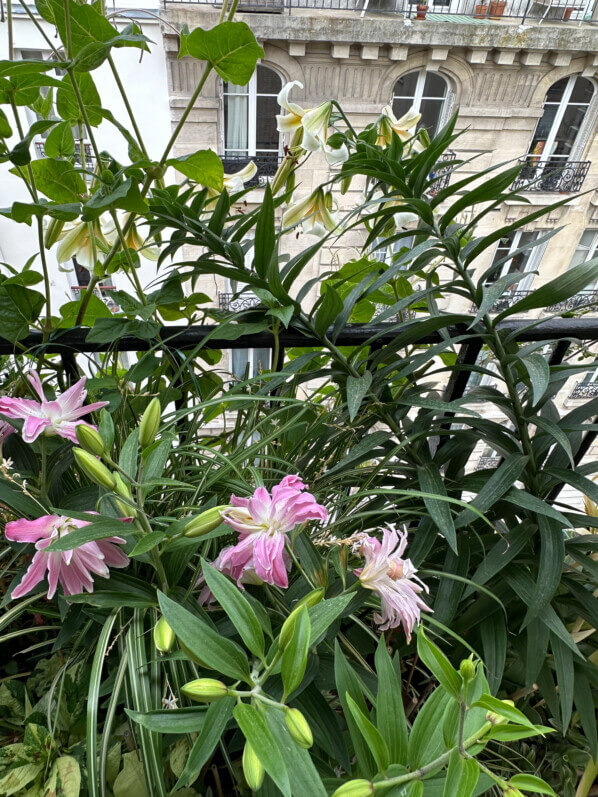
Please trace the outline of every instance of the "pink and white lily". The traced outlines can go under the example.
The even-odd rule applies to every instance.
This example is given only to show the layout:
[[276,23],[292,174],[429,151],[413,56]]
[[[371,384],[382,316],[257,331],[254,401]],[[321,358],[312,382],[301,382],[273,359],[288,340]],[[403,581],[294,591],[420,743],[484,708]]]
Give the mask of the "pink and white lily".
[[382,543],[374,537],[363,535],[359,542],[359,552],[365,559],[364,567],[354,571],[363,587],[377,593],[380,597],[382,613],[374,615],[374,619],[380,626],[382,631],[402,625],[409,643],[414,626],[420,621],[421,611],[432,612],[419,595],[422,591],[429,592],[428,588],[416,575],[417,571],[410,559],[401,558],[407,544],[407,533],[399,534],[393,529],[386,529],[383,534]]
[[289,100],[289,94],[295,85],[302,89],[304,85],[297,81],[293,81],[286,84],[278,95],[277,100],[282,109],[288,113],[277,115],[277,130],[282,133],[294,133],[298,130],[302,129],[301,147],[307,152],[313,152],[322,151],[330,165],[340,165],[349,158],[348,150],[344,144],[337,148],[332,148],[328,143],[328,133],[332,110],[332,102],[325,102],[313,109],[304,109],[296,103]]
[[54,540],[61,538],[78,528],[89,525],[89,522],[56,515],[46,515],[34,520],[21,519],[7,523],[5,531],[7,540],[23,543],[35,543],[36,552],[28,569],[20,583],[12,592],[11,599],[17,599],[28,593],[47,576],[49,586],[47,596],[50,600],[55,595],[58,583],[62,586],[65,596],[79,594],[86,590],[91,593],[94,586],[94,575],[109,579],[109,567],[124,568],[129,564],[129,557],[116,546],[126,543],[124,539],[117,536],[89,542],[67,551],[50,552],[46,550]]
[[[306,491],[306,486],[298,476],[287,476],[277,485],[272,488],[271,494],[263,487],[257,488],[251,498],[240,498],[233,495],[230,502],[232,506],[222,512],[223,521],[240,533],[239,541],[221,551],[212,565],[235,580],[240,587],[245,583],[266,583],[284,588],[288,587],[288,571],[291,565],[290,558],[285,549],[288,534],[299,525],[311,520],[326,520],[328,515],[325,507],[317,503],[313,495]],[[209,591],[203,590],[200,600],[209,599]]]
[[109,402],[101,401],[83,405],[87,395],[85,388],[86,377],[82,378],[56,399],[48,401],[45,396],[39,374],[33,371],[28,374],[28,378],[40,401],[24,398],[0,397],[0,413],[9,418],[24,420],[22,436],[25,442],[32,443],[41,435],[50,436],[58,435],[77,444],[76,427],[81,424],[92,426],[80,418],[106,406]]

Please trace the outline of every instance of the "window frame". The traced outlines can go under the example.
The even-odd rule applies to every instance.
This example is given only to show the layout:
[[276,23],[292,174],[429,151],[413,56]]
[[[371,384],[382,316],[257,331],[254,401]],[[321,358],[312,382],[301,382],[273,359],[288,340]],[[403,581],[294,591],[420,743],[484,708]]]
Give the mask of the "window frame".
[[[258,64],[247,85],[242,87],[243,91],[233,93],[226,90],[227,82],[221,81],[222,101],[222,152],[225,157],[240,157],[255,158],[261,154],[276,153],[280,156],[282,152],[283,142],[283,135],[278,133],[278,149],[257,149],[257,131],[258,97],[277,97],[278,93],[257,92],[257,80],[258,70],[262,68],[273,72],[279,79],[282,87],[284,83],[284,78],[277,70],[268,65]],[[247,97],[247,148],[233,148],[227,147],[227,136],[226,113],[225,109],[227,96],[236,97]]]
[[[513,290],[518,291],[526,291],[530,289],[535,276],[534,272],[539,266],[547,245],[547,241],[531,249],[522,272],[511,272],[510,265],[513,259],[513,255],[520,246],[521,238],[524,233],[532,233],[535,240],[542,235],[542,230],[529,230],[519,229],[512,232],[513,238],[508,249],[507,255],[510,255],[509,259],[505,260],[498,271],[492,271],[493,276],[496,272],[496,277],[491,281],[485,280],[485,285],[490,285],[510,273],[522,273],[529,276],[521,280],[513,286]],[[492,267],[497,256],[498,251],[501,247],[506,248],[501,244],[504,239],[500,239],[494,251],[491,266]]]
[[[447,77],[439,72],[436,71],[432,72],[442,79],[445,85],[445,92],[443,97],[439,97],[425,96],[424,91],[427,75],[432,71],[422,67],[418,69],[412,69],[399,75],[395,80],[392,91],[391,102],[391,107],[394,108],[395,100],[407,100],[412,102],[412,106],[415,111],[421,113],[421,105],[424,100],[437,102],[439,106],[439,111],[434,130],[429,137],[433,138],[442,127],[446,119],[448,111],[452,105],[454,97],[454,93]],[[413,96],[396,94],[395,91],[399,80],[413,73],[417,73],[417,80]]]

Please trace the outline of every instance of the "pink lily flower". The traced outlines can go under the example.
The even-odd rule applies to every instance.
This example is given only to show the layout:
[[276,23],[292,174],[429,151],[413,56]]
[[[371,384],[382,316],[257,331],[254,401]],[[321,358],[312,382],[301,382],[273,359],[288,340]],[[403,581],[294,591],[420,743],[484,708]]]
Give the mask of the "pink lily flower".
[[[286,535],[298,525],[311,520],[326,520],[328,515],[325,507],[317,503],[313,495],[306,491],[306,486],[298,476],[287,476],[277,485],[272,488],[271,494],[263,487],[257,488],[251,498],[240,498],[233,495],[230,502],[233,506],[222,512],[223,521],[239,532],[239,542],[223,549],[212,565],[235,580],[240,587],[245,583],[266,583],[284,588],[288,587],[288,572],[292,563],[285,549]],[[209,598],[209,591],[204,590],[199,598],[203,601]]]
[[358,550],[365,559],[365,566],[354,571],[362,586],[375,592],[380,596],[382,613],[374,615],[374,619],[383,631],[391,628],[395,628],[402,624],[408,642],[410,641],[413,628],[420,621],[421,611],[432,611],[419,596],[422,591],[429,592],[428,588],[416,575],[417,571],[410,559],[401,559],[407,544],[407,532],[400,535],[393,529],[386,529],[383,534],[382,543],[374,537],[362,535]]
[[111,537],[85,543],[68,551],[49,552],[45,550],[54,540],[69,534],[73,530],[89,525],[89,522],[56,515],[46,515],[34,520],[21,519],[7,523],[5,531],[8,540],[24,543],[35,543],[36,552],[28,569],[19,585],[12,591],[11,599],[17,599],[28,593],[39,583],[44,580],[47,570],[49,587],[47,596],[50,600],[55,594],[58,582],[63,586],[64,595],[74,595],[85,591],[92,592],[94,583],[93,575],[109,578],[109,567],[123,568],[129,564],[129,557],[116,546],[126,542],[122,537]]
[[13,426],[6,422],[0,420],[0,444],[3,443],[6,438],[12,434],[15,430]]
[[55,400],[48,401],[45,396],[39,374],[32,370],[27,376],[32,386],[39,397],[39,401],[24,398],[0,397],[0,413],[10,418],[25,420],[22,433],[24,442],[33,443],[41,433],[47,436],[58,435],[77,444],[76,427],[81,424],[92,426],[79,418],[105,406],[110,402],[100,401],[84,406],[87,393],[85,387],[86,377],[81,379]]

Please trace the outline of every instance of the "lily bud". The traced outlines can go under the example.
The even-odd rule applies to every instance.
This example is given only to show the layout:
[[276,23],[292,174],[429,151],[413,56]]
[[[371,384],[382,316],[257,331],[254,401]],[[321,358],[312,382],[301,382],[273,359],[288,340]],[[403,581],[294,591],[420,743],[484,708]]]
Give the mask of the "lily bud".
[[372,783],[364,779],[356,779],[347,782],[341,786],[333,793],[332,797],[371,797],[374,793],[374,788]]
[[211,702],[222,698],[228,696],[228,687],[222,682],[215,679],[207,678],[202,678],[187,683],[181,688],[182,693],[191,699],[198,702]]
[[263,783],[265,772],[264,768],[248,741],[245,745],[242,757],[242,763],[243,771],[247,784],[252,791],[257,791]]
[[95,456],[102,456],[104,453],[104,443],[102,438],[98,431],[92,427],[84,424],[81,424],[76,427],[76,435],[80,445],[86,451]]
[[304,749],[309,749],[313,744],[313,735],[310,726],[302,713],[297,708],[285,708],[285,721],[290,734],[292,738],[298,745]]
[[[132,498],[130,490],[118,472],[114,472],[115,483],[114,492],[123,497],[131,500]],[[135,517],[137,513],[136,509],[132,506],[124,502],[117,499],[114,499],[117,506],[123,517]]]
[[313,590],[298,601],[295,607],[289,616],[285,621],[281,629],[279,637],[279,650],[282,651],[287,645],[292,637],[296,618],[300,610],[305,606],[309,609],[321,601],[324,595],[325,590],[321,587]]
[[93,481],[97,484],[108,489],[114,489],[116,482],[114,476],[103,463],[101,463],[98,459],[88,452],[80,448],[74,448],[73,453],[74,459],[81,470]]
[[460,673],[464,680],[465,681],[469,681],[474,679],[476,675],[476,668],[471,659],[466,659],[461,662],[460,667]]
[[50,249],[58,240],[62,232],[65,222],[59,219],[51,218],[46,229],[44,237],[44,245],[46,249]]
[[172,648],[176,637],[173,630],[168,624],[164,617],[161,617],[155,625],[153,633],[154,643],[157,650],[163,653],[168,653]]
[[203,512],[189,521],[189,522],[184,528],[184,536],[192,538],[202,536],[216,529],[222,522],[221,512],[230,508],[228,505],[219,505]]
[[142,448],[145,448],[153,443],[156,437],[159,427],[161,416],[161,408],[159,398],[154,398],[149,404],[143,414],[139,426],[139,443]]
[[[504,724],[508,722],[507,718],[492,711],[488,711],[486,715],[486,721],[491,723],[494,725]],[[502,700],[501,702],[514,707],[514,702],[510,700]]]

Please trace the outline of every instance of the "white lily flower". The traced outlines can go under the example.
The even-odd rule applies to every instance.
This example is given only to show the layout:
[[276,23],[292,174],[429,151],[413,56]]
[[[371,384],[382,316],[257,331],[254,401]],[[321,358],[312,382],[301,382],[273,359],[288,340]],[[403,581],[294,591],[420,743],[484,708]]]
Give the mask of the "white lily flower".
[[[390,145],[392,141],[393,133],[397,135],[402,142],[406,142],[413,138],[416,132],[417,125],[421,118],[421,114],[412,108],[398,120],[389,104],[383,108],[381,116],[377,123],[378,137],[376,143],[379,146],[386,146]],[[410,143],[409,149],[420,153],[423,149],[421,142],[416,140]]]
[[289,93],[295,85],[302,89],[304,85],[297,81],[293,81],[286,84],[278,95],[277,100],[282,109],[288,113],[277,115],[277,130],[282,133],[293,133],[299,129],[303,131],[301,146],[306,152],[322,151],[330,165],[339,165],[348,159],[348,151],[344,143],[340,148],[334,149],[327,144],[332,110],[332,102],[325,102],[313,109],[305,109],[289,100]]
[[291,205],[283,215],[282,223],[285,228],[301,223],[304,232],[321,237],[327,232],[331,232],[338,228],[339,224],[336,212],[332,211],[334,203],[331,192],[318,188],[313,193]]
[[103,231],[100,218],[90,222],[69,222],[65,224],[59,238],[60,242],[57,249],[57,258],[60,270],[65,271],[71,270],[70,266],[64,267],[62,263],[69,263],[75,256],[78,263],[92,272],[97,262],[103,262],[106,252],[109,248],[109,243]]
[[[158,260],[159,251],[157,247],[148,245],[148,238],[140,234],[137,223],[134,221],[123,237],[128,248],[137,252],[145,258],[154,261]],[[119,238],[115,225],[112,224],[110,228],[106,230],[106,237],[111,247]],[[121,230],[124,230],[131,214],[127,214],[121,222]],[[138,219],[141,223],[141,218]]]
[[247,165],[238,171],[232,174],[223,174],[223,187],[231,194],[237,193],[243,190],[245,183],[250,181],[257,173],[258,170],[256,164],[251,160]]
[[[376,201],[380,203],[380,207],[383,211],[395,207],[400,207],[403,203],[402,198],[390,198],[385,200],[385,195],[380,191],[375,191],[369,198],[370,201]],[[419,221],[419,217],[414,213],[406,211],[399,211],[393,214],[393,218],[396,228],[400,229]],[[369,200],[365,193],[361,195],[360,204],[364,204]],[[366,213],[370,210],[366,208]]]

